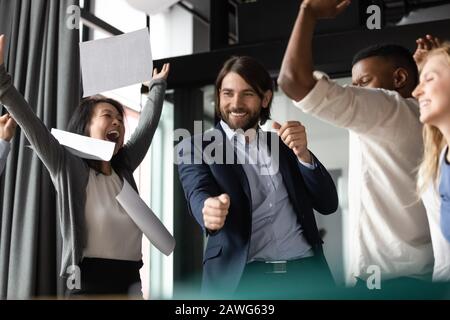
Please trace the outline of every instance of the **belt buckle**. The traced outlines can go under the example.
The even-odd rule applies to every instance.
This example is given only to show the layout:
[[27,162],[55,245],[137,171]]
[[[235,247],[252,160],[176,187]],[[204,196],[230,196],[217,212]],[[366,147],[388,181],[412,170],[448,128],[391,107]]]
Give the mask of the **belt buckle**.
[[287,261],[265,261],[266,265],[270,266],[270,271],[268,271],[265,273],[281,274],[287,273]]

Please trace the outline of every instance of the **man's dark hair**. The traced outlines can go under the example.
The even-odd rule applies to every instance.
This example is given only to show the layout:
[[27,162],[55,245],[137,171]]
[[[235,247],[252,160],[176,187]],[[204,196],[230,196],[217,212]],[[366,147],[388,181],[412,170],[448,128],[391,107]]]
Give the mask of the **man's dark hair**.
[[[251,57],[247,56],[235,56],[226,61],[217,78],[215,85],[215,109],[216,113],[220,118],[220,91],[222,84],[222,82],[226,75],[232,72],[236,73],[244,79],[255,91],[261,100],[264,98],[264,94],[269,90],[273,92],[274,90],[273,81],[268,72],[258,61]],[[262,125],[266,123],[266,121],[270,119],[270,109],[273,98],[272,96],[267,108],[261,108],[260,123]]]
[[392,44],[376,44],[363,49],[356,54],[353,59],[352,63],[352,67],[361,60],[372,57],[382,57],[392,62],[395,67],[398,68],[400,67],[406,69],[411,77],[414,86],[418,85],[419,77],[417,65],[410,51],[404,47],[398,45]]
[[[73,113],[71,118],[67,126],[67,131],[80,135],[89,136],[89,133],[87,129],[92,117],[95,107],[100,103],[106,103],[110,104],[115,107],[122,117],[124,117],[125,111],[123,105],[119,102],[113,99],[100,95],[95,95],[90,97],[83,99]],[[99,172],[100,172],[100,162],[93,160],[86,160],[86,162],[90,167]],[[111,162],[114,163],[114,157]]]

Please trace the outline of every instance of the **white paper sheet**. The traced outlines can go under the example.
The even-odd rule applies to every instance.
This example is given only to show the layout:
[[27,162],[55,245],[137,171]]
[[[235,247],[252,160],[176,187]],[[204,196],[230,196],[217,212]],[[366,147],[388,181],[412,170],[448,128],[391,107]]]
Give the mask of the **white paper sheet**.
[[151,80],[152,76],[153,65],[149,33],[147,29],[143,29],[137,31],[109,38],[80,43],[80,57],[83,80],[84,97],[105,92],[139,83],[141,83]]
[[122,191],[116,198],[120,204],[139,228],[154,246],[168,257],[172,253],[175,247],[175,240],[162,223],[129,184],[125,179]]
[[51,132],[54,137],[73,154],[79,157],[86,159],[106,161],[110,161],[114,153],[115,143],[108,141],[102,140],[80,135],[65,131],[56,129],[52,129]]

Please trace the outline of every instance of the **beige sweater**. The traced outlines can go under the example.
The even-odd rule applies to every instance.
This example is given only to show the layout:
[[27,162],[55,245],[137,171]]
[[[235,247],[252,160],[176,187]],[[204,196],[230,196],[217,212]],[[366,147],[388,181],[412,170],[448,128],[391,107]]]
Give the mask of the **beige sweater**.
[[[419,109],[416,100],[404,98],[394,91],[353,87],[342,87],[323,76],[308,95],[301,101],[294,103],[299,108],[309,114],[333,125],[348,129],[350,133],[350,154],[348,191],[349,205],[348,223],[344,228],[349,240],[346,244],[346,249],[349,255],[346,271],[347,284],[353,284],[356,277],[365,279],[373,273],[374,268],[379,268],[382,280],[404,276],[419,277],[431,272],[433,264],[433,254],[426,212],[415,191],[416,181],[416,171],[423,153],[422,126],[419,120]],[[323,75],[315,74],[319,78]]]

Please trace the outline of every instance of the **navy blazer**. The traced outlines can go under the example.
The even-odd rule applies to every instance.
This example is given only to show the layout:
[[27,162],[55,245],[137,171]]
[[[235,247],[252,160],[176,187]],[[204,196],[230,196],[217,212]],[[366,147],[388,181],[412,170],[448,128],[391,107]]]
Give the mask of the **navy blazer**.
[[[179,175],[188,204],[188,209],[208,236],[207,246],[204,253],[203,264],[202,292],[211,292],[233,293],[237,287],[247,261],[251,229],[252,209],[251,192],[245,172],[240,164],[225,164],[209,163],[204,158],[201,164],[194,164],[194,153],[201,154],[214,138],[212,131],[207,131],[201,136],[197,136],[186,139],[177,145],[177,156]],[[316,254],[323,257],[322,248],[322,242],[315,220],[313,208],[322,214],[330,214],[336,211],[338,207],[338,196],[333,180],[325,168],[314,155],[316,169],[312,170],[301,165],[293,151],[286,146],[276,134],[271,134],[271,139],[277,139],[279,146],[279,169],[294,209],[303,228],[304,235]],[[202,212],[204,202],[207,198],[219,196],[224,193],[228,194],[231,198],[229,211],[223,228],[217,232],[211,234],[205,231]],[[234,151],[220,124],[217,124],[215,132],[222,134],[220,147],[224,154]],[[196,140],[202,143],[194,144]]]

